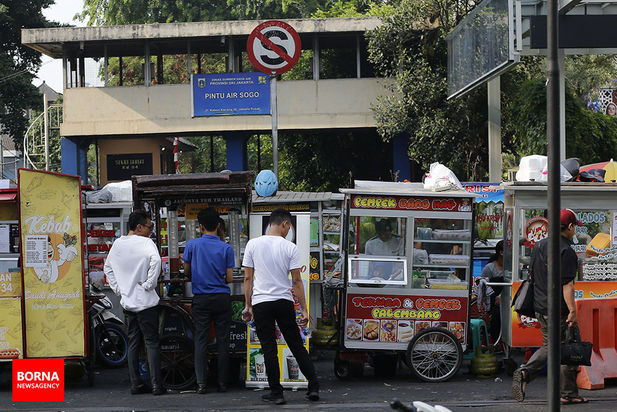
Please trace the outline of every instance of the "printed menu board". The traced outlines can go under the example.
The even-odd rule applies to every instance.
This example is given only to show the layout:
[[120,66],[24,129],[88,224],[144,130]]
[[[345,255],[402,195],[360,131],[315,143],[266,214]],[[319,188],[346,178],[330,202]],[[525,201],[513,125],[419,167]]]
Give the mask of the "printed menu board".
[[26,357],[52,357],[85,356],[85,323],[83,268],[80,177],[39,171],[19,169],[19,182],[20,216],[25,307]]
[[415,335],[427,328],[436,327],[447,329],[455,335],[464,347],[467,330],[467,297],[441,296],[383,295],[354,294],[350,292],[347,296],[345,331],[345,346],[349,348],[364,348],[404,350]]

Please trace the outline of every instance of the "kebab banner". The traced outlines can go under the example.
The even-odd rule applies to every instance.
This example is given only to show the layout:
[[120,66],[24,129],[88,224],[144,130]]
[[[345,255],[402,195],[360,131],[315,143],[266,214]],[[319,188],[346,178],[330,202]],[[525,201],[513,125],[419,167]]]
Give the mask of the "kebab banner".
[[382,295],[374,294],[363,294],[347,293],[345,331],[345,346],[349,348],[368,348],[405,349],[414,336],[424,329],[432,327],[438,327],[446,329],[453,333],[464,346],[467,327],[467,297],[443,296]]
[[32,170],[19,169],[20,224],[21,228],[22,262],[24,277],[25,318],[26,336],[26,357],[52,357],[85,356],[84,322],[85,322],[83,273],[80,177]]
[[10,298],[0,298],[0,314],[3,314],[0,318],[0,360],[23,358],[22,320],[21,313],[21,298],[16,297]]

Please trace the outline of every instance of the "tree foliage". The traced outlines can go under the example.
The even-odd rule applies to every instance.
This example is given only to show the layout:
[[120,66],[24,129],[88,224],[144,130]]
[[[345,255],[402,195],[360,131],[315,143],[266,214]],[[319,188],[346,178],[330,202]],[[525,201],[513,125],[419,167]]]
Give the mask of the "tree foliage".
[[0,132],[10,135],[18,148],[23,145],[23,137],[28,125],[27,110],[31,108],[39,108],[43,105],[38,90],[32,85],[32,81],[40,65],[40,53],[28,47],[21,44],[21,29],[48,27],[57,25],[46,20],[41,10],[53,4],[54,0],[0,0],[0,55],[0,98],[2,102],[0,106]]
[[[566,157],[579,157],[583,164],[593,163],[610,159],[617,153],[617,118],[587,110],[579,97],[568,87],[566,91]],[[507,126],[507,132],[513,136],[512,143],[517,154],[521,156],[533,154],[546,154],[546,87],[543,79],[536,79],[525,82],[522,86],[518,95],[507,108],[506,115],[508,119]]]
[[445,36],[475,3],[469,2],[431,0],[427,1],[409,0],[400,0],[394,14],[385,18],[383,25],[368,34],[370,58],[378,74],[395,79],[389,86],[392,93],[381,98],[373,107],[377,123],[377,130],[384,140],[389,140],[398,135],[404,134],[409,136],[409,156],[425,170],[433,161],[444,163],[463,179],[478,180],[486,175],[487,159],[486,97],[485,90],[477,89],[458,99],[447,100],[447,51]]

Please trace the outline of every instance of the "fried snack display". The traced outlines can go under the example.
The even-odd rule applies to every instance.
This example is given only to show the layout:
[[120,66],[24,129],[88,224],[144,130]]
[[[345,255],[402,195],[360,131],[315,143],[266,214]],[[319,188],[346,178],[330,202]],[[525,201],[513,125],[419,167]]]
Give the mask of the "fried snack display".
[[373,341],[375,341],[379,339],[379,321],[373,320],[365,320],[364,327],[364,335],[363,333],[364,340]]
[[0,359],[18,359],[20,355],[20,353],[19,349],[15,348],[8,348],[10,349],[0,350]]
[[396,342],[396,322],[398,321],[392,320],[381,320],[380,341],[383,342]]
[[346,330],[346,338],[354,340],[358,340],[362,338],[362,327],[361,320],[350,319],[347,323]]

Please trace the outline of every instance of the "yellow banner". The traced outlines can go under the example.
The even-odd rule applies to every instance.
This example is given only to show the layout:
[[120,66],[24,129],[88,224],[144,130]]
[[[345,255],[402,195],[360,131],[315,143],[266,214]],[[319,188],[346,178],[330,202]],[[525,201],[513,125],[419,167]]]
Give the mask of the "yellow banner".
[[14,359],[23,358],[21,304],[21,298],[0,298],[0,312],[3,316],[0,316],[0,360]]
[[21,169],[19,175],[21,241],[22,249],[22,265],[24,274],[26,343],[26,356],[31,357],[52,357],[85,356],[84,320],[84,300],[81,222],[81,206],[80,181],[78,177]]
[[0,297],[21,297],[22,293],[21,272],[7,272],[3,273],[0,273]]
[[[191,220],[196,220],[199,212],[204,209],[209,207],[209,203],[190,203],[185,205],[185,215],[186,219]],[[222,206],[214,205],[214,207],[219,214],[225,214],[229,213],[230,207],[228,206]]]

